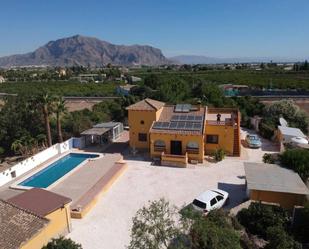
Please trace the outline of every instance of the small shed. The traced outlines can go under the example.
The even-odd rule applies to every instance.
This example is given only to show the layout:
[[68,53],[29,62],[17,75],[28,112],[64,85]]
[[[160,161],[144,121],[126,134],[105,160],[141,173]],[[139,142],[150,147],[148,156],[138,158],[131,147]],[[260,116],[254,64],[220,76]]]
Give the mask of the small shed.
[[284,143],[288,143],[292,142],[292,138],[298,137],[307,139],[307,137],[300,129],[292,127],[282,126],[279,125],[278,128],[277,135],[278,141]]
[[295,206],[302,206],[306,200],[306,196],[309,195],[309,191],[308,189],[298,174],[293,171],[279,166],[274,164],[254,163],[244,163],[246,179],[247,191],[248,195],[251,200],[261,201],[273,203],[277,203],[286,208],[292,208]]
[[86,146],[93,145],[102,145],[107,144],[116,140],[117,140],[123,131],[123,124],[119,122],[106,122],[104,123],[96,124],[91,128],[81,133],[81,136],[84,137]]

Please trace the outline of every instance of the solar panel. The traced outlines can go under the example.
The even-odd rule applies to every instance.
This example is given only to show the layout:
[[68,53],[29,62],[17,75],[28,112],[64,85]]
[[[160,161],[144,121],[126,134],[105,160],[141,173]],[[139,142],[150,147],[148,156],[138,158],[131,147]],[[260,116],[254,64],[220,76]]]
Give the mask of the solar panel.
[[183,104],[182,108],[182,112],[189,112],[191,108],[191,104]]
[[185,122],[178,122],[177,127],[177,129],[183,129],[185,126]]
[[179,121],[186,121],[187,119],[187,115],[183,115],[179,116]]
[[198,122],[200,123],[194,123],[193,125],[193,129],[196,130],[200,130],[202,127],[202,122]]
[[187,117],[187,121],[194,121],[195,120],[195,116],[193,115],[188,115]]
[[201,115],[196,115],[195,117],[195,121],[202,121],[203,120],[203,116]]
[[184,105],[180,104],[177,104],[175,107],[175,112],[182,112],[182,106]]
[[162,127],[161,125],[162,129],[165,129],[169,127],[170,123],[168,122],[162,122]]
[[171,121],[178,121],[180,116],[178,115],[173,115],[171,119]]
[[185,129],[187,129],[191,130],[193,128],[193,124],[195,123],[192,122],[186,122],[185,125]]
[[169,128],[170,129],[176,129],[178,122],[171,122]]
[[153,128],[156,129],[160,129],[162,126],[162,122],[156,122],[153,124]]

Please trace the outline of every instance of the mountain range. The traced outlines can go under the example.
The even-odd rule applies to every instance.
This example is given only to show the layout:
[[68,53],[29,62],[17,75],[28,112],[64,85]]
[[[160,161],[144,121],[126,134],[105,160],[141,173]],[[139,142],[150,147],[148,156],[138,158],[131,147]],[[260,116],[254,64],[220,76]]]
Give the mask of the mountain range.
[[110,63],[117,65],[126,65],[130,66],[137,65],[156,65],[167,64],[170,62],[162,53],[160,49],[145,45],[133,45],[129,46],[123,45],[117,45],[91,37],[76,35],[75,36],[64,38],[49,42],[43,46],[30,53],[8,56],[0,58],[0,67],[40,66],[73,66],[77,65],[82,66],[101,66]]

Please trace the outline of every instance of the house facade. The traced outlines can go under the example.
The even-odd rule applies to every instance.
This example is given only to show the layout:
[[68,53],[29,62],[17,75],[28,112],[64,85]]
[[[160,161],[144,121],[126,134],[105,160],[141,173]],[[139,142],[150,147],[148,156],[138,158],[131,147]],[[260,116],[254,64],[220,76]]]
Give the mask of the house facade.
[[195,163],[202,163],[204,159],[205,154],[211,154],[216,150],[221,148],[229,155],[236,156],[240,156],[240,115],[238,109],[216,108],[208,108],[207,106],[184,104],[172,105],[168,105],[163,102],[150,99],[145,99],[128,107],[127,106],[130,138],[130,147],[137,150],[144,150],[149,152],[151,158],[157,158],[161,160],[161,164],[167,165],[186,166],[188,162]]

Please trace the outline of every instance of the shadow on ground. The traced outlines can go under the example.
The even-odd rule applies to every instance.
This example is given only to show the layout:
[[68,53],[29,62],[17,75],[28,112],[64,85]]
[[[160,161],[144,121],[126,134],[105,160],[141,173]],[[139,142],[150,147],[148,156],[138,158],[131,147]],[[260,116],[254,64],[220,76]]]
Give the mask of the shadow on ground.
[[242,203],[246,198],[246,188],[245,184],[234,184],[218,182],[218,189],[224,190],[225,191],[229,193],[229,203],[223,208],[226,209],[230,209],[235,207]]

